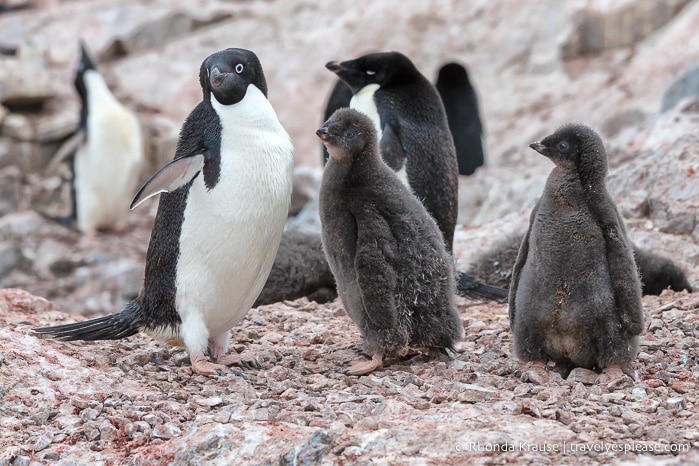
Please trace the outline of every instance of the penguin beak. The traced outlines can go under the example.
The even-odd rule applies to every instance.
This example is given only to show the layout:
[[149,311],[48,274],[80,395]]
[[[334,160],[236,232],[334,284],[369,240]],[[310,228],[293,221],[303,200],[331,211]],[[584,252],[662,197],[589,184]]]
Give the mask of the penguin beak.
[[338,73],[345,68],[337,61],[332,61],[327,63],[326,63],[325,67],[329,70],[337,74]]
[[544,152],[546,148],[546,146],[540,142],[538,141],[530,144],[529,147],[533,149],[543,155],[547,155]]
[[231,73],[221,72],[218,67],[214,67],[210,72],[209,78],[211,84],[213,88],[218,88],[222,85],[225,80]]
[[316,131],[316,135],[322,140],[324,141],[328,138],[329,134],[329,131],[327,127],[323,126]]

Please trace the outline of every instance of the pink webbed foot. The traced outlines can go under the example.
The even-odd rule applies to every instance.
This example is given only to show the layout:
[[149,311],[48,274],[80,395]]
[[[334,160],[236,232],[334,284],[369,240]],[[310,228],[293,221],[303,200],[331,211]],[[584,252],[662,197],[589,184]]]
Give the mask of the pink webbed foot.
[[382,362],[383,358],[381,353],[375,353],[370,360],[366,361],[367,360],[355,361],[353,362],[348,370],[348,375],[364,375],[369,373],[375,370],[382,368]]

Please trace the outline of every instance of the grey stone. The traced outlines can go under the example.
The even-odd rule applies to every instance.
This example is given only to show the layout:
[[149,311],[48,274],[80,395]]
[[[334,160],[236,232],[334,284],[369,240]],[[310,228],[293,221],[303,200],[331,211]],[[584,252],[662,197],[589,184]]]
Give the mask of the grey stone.
[[172,423],[168,422],[168,423],[161,424],[154,427],[152,431],[152,436],[157,438],[166,439],[170,439],[177,436],[181,435],[182,431],[178,426]]
[[461,384],[459,388],[461,391],[458,396],[459,401],[467,403],[475,403],[484,401],[490,399],[499,395],[499,391],[470,384]]
[[52,442],[53,436],[50,434],[44,434],[37,439],[33,446],[33,451],[37,452],[41,451],[48,447]]
[[675,106],[682,100],[689,97],[699,97],[699,63],[695,63],[689,67],[676,79],[672,82],[663,95],[661,107],[661,111],[665,111]]
[[38,47],[27,42],[21,42],[15,56],[11,57],[0,56],[0,102],[9,108],[37,107],[54,95],[51,83],[51,77],[43,57],[43,51]]
[[13,270],[20,264],[22,257],[21,251],[10,242],[2,242],[0,245],[0,277],[2,277]]
[[665,404],[666,404],[667,409],[680,411],[686,408],[686,404],[685,399],[684,397],[672,397],[667,399]]
[[576,383],[582,383],[585,385],[592,385],[596,382],[598,375],[597,373],[591,370],[579,367],[572,369],[567,378],[567,380]]
[[24,141],[31,141],[34,137],[34,130],[31,121],[27,116],[20,114],[13,113],[8,115],[4,118],[1,130],[0,135],[17,140]]

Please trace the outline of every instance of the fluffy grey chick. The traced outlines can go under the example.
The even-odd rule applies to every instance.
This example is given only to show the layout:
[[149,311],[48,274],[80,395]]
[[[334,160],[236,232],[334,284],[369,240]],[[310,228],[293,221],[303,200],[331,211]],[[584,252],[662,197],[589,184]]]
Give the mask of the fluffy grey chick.
[[425,208],[382,160],[378,150],[376,133],[371,119],[353,109],[340,109],[316,132],[331,154],[322,178],[320,194],[320,212],[323,246],[331,269],[335,277],[338,293],[348,314],[358,327],[366,343],[365,349],[372,355],[371,361],[357,361],[348,369],[351,375],[362,375],[382,367],[384,356],[394,356],[411,346],[447,351],[463,336],[463,326],[454,304],[455,284],[453,259],[446,251],[443,235]]
[[556,165],[549,176],[542,196],[531,213],[529,228],[522,242],[513,271],[509,297],[509,313],[516,354],[520,359],[533,362],[533,370],[545,378],[542,371],[546,361],[551,360],[564,367],[576,366],[604,371],[597,379],[602,384],[623,376],[623,369],[631,363],[638,351],[638,337],[643,329],[643,312],[641,300],[641,285],[623,221],[605,186],[607,159],[602,141],[594,131],[580,124],[568,124],[540,142],[532,143],[530,147],[546,156]]

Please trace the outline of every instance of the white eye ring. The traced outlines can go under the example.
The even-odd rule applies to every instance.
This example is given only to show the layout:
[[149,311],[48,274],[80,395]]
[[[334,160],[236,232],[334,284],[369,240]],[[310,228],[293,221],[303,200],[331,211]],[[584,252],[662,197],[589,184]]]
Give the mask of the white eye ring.
[[374,70],[366,70],[366,74],[370,76],[372,76],[376,74],[376,71]]
[[235,72],[239,74],[241,74],[242,73],[244,68],[243,65],[239,63],[235,67]]

